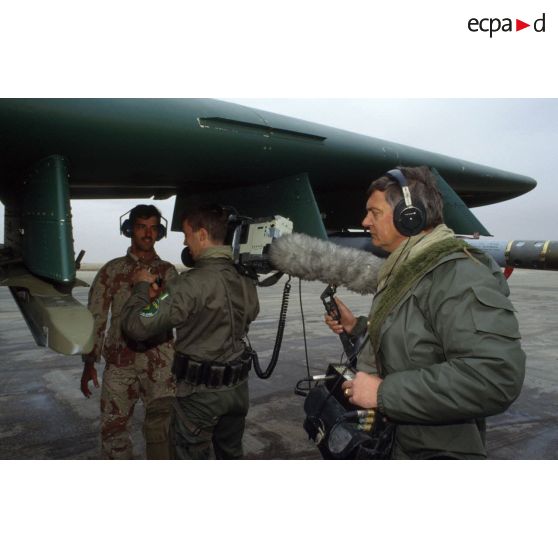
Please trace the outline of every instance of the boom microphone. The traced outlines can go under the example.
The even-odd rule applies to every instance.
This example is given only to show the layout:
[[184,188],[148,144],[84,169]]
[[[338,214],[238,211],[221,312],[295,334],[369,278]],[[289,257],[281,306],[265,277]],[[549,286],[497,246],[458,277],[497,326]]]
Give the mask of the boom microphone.
[[385,260],[363,251],[352,248],[343,247],[299,233],[293,233],[275,239],[270,248],[270,258],[276,269],[292,276],[311,281],[316,280],[326,283],[344,287],[361,294],[374,294],[377,287],[377,277],[379,269]]

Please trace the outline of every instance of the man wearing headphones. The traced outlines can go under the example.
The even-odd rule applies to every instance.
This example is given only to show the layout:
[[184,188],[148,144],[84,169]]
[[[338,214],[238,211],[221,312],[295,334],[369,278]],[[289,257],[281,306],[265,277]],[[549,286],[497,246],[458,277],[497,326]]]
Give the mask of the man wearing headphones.
[[248,375],[251,365],[251,357],[244,340],[250,325],[260,311],[255,281],[242,273],[235,267],[232,257],[232,247],[225,244],[229,226],[229,211],[215,204],[195,209],[184,215],[182,223],[186,246],[194,268],[169,284],[156,299],[149,290],[154,277],[146,271],[140,271],[135,278],[136,283],[131,298],[123,309],[122,318],[123,331],[140,342],[176,326],[177,337],[173,373],[177,381],[177,395],[174,408],[172,429],[176,459],[209,459],[212,446],[217,459],[237,459],[243,456],[242,440],[249,403],[248,390]]
[[[179,275],[173,265],[158,258],[154,248],[155,242],[166,236],[166,227],[161,224],[161,214],[154,205],[139,205],[131,209],[129,217],[121,225],[121,233],[132,240],[126,256],[111,260],[100,269],[90,289],[88,308],[94,316],[95,341],[93,350],[82,358],[85,364],[81,380],[81,391],[87,397],[92,396],[88,385],[91,380],[97,389],[99,385],[95,366],[102,354],[105,361],[101,395],[101,436],[103,457],[114,459],[132,459],[132,444],[128,427],[136,402],[141,398],[145,408],[145,417],[143,429],[146,443],[146,455],[148,459],[165,459],[169,457],[168,435],[172,402],[176,390],[171,372],[173,353],[173,336],[171,327],[145,342],[137,342],[126,337],[121,331],[121,315],[123,306],[130,296],[133,284],[132,278],[138,270],[147,270],[162,286]],[[106,329],[110,310],[110,327]]]
[[443,202],[432,173],[427,167],[393,169],[372,183],[369,190],[363,227],[369,230],[373,243],[390,254],[378,274],[378,287],[369,317],[356,318],[339,300],[340,322],[327,315],[325,322],[336,334],[345,331],[355,338],[368,332],[368,340],[358,360],[356,377],[343,383],[344,394],[351,403],[366,409],[378,409],[386,419],[396,425],[391,457],[424,459],[455,458],[486,458],[485,417],[503,412],[519,395],[525,372],[525,355],[520,346],[518,324],[513,306],[508,299],[509,289],[501,271],[492,259],[482,252],[471,249],[443,224]]

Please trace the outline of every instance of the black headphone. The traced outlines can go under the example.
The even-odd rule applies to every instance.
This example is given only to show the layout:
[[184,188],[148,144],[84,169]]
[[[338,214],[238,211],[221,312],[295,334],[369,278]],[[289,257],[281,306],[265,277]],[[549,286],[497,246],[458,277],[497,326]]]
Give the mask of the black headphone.
[[[129,214],[132,210],[130,210],[124,214],[120,218],[120,231],[126,238],[131,238],[133,230],[133,225],[130,219],[128,218],[122,221],[123,217]],[[157,235],[156,242],[167,236],[167,230],[168,222],[161,214],[159,219],[165,222],[164,226],[160,222],[157,227]]]
[[403,198],[395,207],[393,213],[393,219],[394,225],[398,232],[404,236],[409,237],[419,234],[426,227],[426,212],[423,203],[419,201],[413,203],[406,178],[400,169],[393,169],[386,172],[385,175],[398,183],[401,188],[403,194]]

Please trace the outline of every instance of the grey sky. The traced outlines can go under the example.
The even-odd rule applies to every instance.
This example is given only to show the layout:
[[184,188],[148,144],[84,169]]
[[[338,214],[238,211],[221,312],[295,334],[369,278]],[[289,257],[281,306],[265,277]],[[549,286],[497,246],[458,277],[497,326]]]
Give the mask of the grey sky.
[[[558,144],[558,99],[417,99],[413,100],[345,99],[226,99],[238,103],[425,149],[530,176],[539,182],[535,190],[515,200],[473,210],[480,220],[496,238],[515,239],[558,239],[554,214],[558,206],[558,195],[554,184],[555,148]],[[118,217],[136,204],[137,200],[113,200],[109,201],[73,201],[75,250],[86,249],[86,262],[103,262],[123,254],[130,241],[118,234]],[[157,249],[161,256],[175,262],[179,261],[183,238],[181,233],[170,233],[167,239],[159,243]],[[154,202],[170,221],[172,215],[174,199]],[[1,221],[3,231],[3,211]]]
[[338,127],[351,131],[417,147],[530,176],[539,182],[535,190],[515,200],[473,210],[481,221],[496,238],[557,238],[555,211],[558,207],[558,193],[554,185],[554,171],[557,159],[555,152],[558,141],[558,99],[483,99],[353,100],[261,100],[237,99],[240,103]]

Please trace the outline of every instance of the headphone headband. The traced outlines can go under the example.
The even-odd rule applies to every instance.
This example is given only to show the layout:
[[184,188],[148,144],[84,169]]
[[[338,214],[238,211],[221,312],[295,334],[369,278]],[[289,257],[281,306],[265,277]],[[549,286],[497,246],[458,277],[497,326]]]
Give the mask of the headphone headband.
[[386,172],[385,175],[386,176],[396,181],[400,186],[402,188],[407,186],[407,181],[405,176],[401,170],[396,168],[397,169],[393,169]]
[[[133,228],[133,224],[130,218],[123,220],[126,215],[130,214],[132,210],[129,210],[124,214],[120,216],[120,233],[126,237],[131,239]],[[158,241],[167,236],[167,231],[168,223],[167,219],[160,214],[160,221],[158,227],[157,236],[156,240]],[[164,224],[160,223],[164,220]]]

